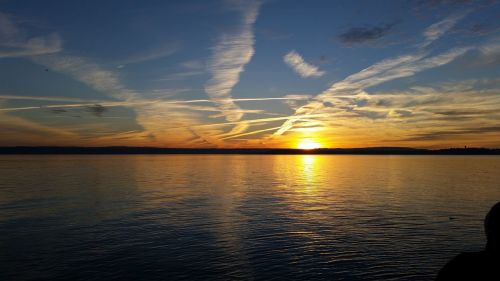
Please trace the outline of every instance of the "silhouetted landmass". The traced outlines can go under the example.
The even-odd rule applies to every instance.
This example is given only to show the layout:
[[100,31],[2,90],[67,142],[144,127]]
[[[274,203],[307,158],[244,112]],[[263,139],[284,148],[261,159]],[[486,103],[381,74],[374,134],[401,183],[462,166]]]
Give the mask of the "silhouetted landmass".
[[0,147],[0,154],[348,154],[371,155],[500,155],[500,149],[476,148],[453,148],[433,150],[402,147],[381,147],[359,148],[327,148],[310,150],[290,149],[244,148],[229,148],[225,149],[219,148],[168,148],[146,147],[121,147],[117,146],[111,147],[49,147],[45,146],[35,147],[20,146],[16,147]]

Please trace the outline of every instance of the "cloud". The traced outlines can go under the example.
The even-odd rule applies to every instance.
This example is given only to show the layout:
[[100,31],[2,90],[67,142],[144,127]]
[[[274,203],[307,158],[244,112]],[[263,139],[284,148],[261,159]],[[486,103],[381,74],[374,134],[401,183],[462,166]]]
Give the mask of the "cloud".
[[[467,13],[464,13],[459,16],[455,15],[442,21],[432,25],[424,31],[425,42],[413,53],[383,60],[357,73],[351,75],[341,81],[332,84],[329,89],[324,91],[307,104],[296,109],[295,115],[311,114],[325,109],[325,104],[338,102],[336,95],[350,95],[362,94],[364,89],[378,85],[385,82],[404,77],[408,77],[422,71],[444,65],[463,55],[473,48],[469,47],[455,48],[433,56],[428,56],[429,52],[423,48],[440,37],[460,19]],[[272,136],[278,136],[293,128],[294,124],[297,120],[289,119],[284,122],[280,128]],[[381,117],[381,114],[373,114],[370,112],[360,112],[367,117]]]
[[389,116],[392,117],[408,117],[412,115],[413,114],[411,110],[407,110],[397,109],[389,112]]
[[312,96],[308,95],[291,94],[286,96],[287,98],[284,102],[292,109],[296,110],[297,109],[306,102],[312,98],[310,97]]
[[343,33],[339,34],[338,37],[344,44],[351,46],[357,44],[363,44],[372,42],[377,40],[387,35],[390,30],[394,27],[395,23],[391,23],[387,24],[376,26],[352,27]]
[[302,120],[306,118],[308,118],[328,117],[328,115],[327,114],[309,114],[311,115],[295,116],[285,116],[275,117],[263,118],[246,120],[234,121],[230,122],[214,123],[205,124],[193,125],[190,127],[212,127],[232,125],[247,124],[252,124],[278,121],[283,120],[293,119],[296,120]]
[[96,105],[86,106],[85,109],[86,111],[97,117],[102,117],[104,112],[108,110],[107,108],[99,104],[94,104]]
[[15,25],[6,14],[0,13],[0,58],[10,58],[32,56],[43,55],[45,54],[56,53],[62,50],[62,40],[58,34],[54,33],[44,36],[25,38],[19,31]]
[[[437,127],[443,130],[448,127],[452,130],[456,130],[455,126],[460,122],[460,127],[483,127],[488,125],[497,126],[500,115],[497,108],[500,104],[500,97],[498,97],[498,90],[493,81],[482,80],[456,81],[402,91],[389,92],[363,93],[350,96],[336,96],[336,102],[333,97],[329,100],[336,106],[331,108],[324,108],[319,112],[330,114],[329,120],[336,120],[337,124],[344,122],[336,127],[348,127],[363,122],[363,118],[373,123],[368,125],[372,128],[379,127],[389,130],[396,129],[401,131],[400,135],[406,135],[415,128],[414,132],[423,133]],[[302,125],[294,123],[291,132]],[[480,86],[487,87],[480,90]],[[475,85],[471,89],[470,85]],[[380,123],[380,127],[375,124]]]
[[154,81],[168,81],[181,80],[195,76],[198,76],[206,73],[203,71],[185,71],[183,72],[179,72],[173,73],[168,75],[163,78],[157,79]]
[[205,62],[204,62],[200,60],[189,60],[179,64],[181,68],[181,69],[174,73],[171,73],[163,77],[164,78],[154,79],[157,81],[168,81],[181,80],[195,76],[206,74],[205,70],[206,66]]
[[[191,125],[203,122],[197,111],[207,111],[220,112],[220,108],[198,105],[159,103],[154,99],[149,98],[142,93],[129,89],[122,83],[118,73],[102,67],[86,58],[60,54],[56,54],[52,52],[29,52],[31,60],[50,69],[67,75],[89,86],[107,97],[111,97],[119,101],[107,102],[99,102],[99,106],[95,106],[96,103],[58,104],[39,106],[30,106],[14,108],[1,108],[0,112],[6,112],[19,110],[65,108],[82,107],[98,117],[104,112],[103,107],[114,106],[127,106],[132,108],[136,114],[135,119],[137,126],[142,127],[143,131],[125,136],[130,140],[134,139],[136,145],[151,144],[151,138],[146,137],[151,133],[156,136],[155,145],[164,146],[174,143],[181,143],[194,135],[186,129],[179,129],[172,132],[169,128],[181,125]],[[15,42],[27,46],[26,42],[19,39],[20,33],[15,25],[3,16],[0,30],[2,38],[0,45]],[[152,55],[151,53],[129,60],[129,63],[147,60],[166,55],[172,51],[165,49]],[[32,40],[28,46],[44,46],[41,40]],[[101,141],[94,134],[91,140],[86,140],[86,144]],[[89,128],[83,131],[76,131],[77,134],[88,133]],[[106,140],[106,144],[114,143]],[[42,54],[36,56],[33,54]]]
[[[0,111],[12,111],[27,110],[49,108],[67,108],[90,107],[95,106],[95,102],[98,102],[100,106],[111,107],[126,107],[137,108],[154,104],[160,104],[168,106],[171,108],[178,108],[187,109],[195,111],[203,111],[222,112],[220,108],[209,106],[205,106],[193,105],[193,103],[212,103],[212,101],[208,99],[184,100],[175,100],[153,99],[136,98],[126,101],[111,101],[89,100],[73,98],[38,97],[21,96],[0,95],[0,99],[11,100],[15,100],[19,99],[24,100],[52,101],[61,102],[82,102],[84,103],[68,104],[57,104],[11,108],[0,108]],[[278,101],[283,100],[287,102],[290,101],[298,101],[308,99],[310,96],[298,95],[290,95],[283,97],[274,97],[270,98],[264,97],[232,99],[229,101],[236,102],[265,101]],[[252,110],[238,109],[238,112],[249,113],[263,113],[263,110]],[[224,113],[220,116],[225,116]]]
[[456,28],[452,31],[455,33],[467,35],[480,36],[484,36],[489,34],[494,33],[500,30],[500,27],[482,23],[478,23],[462,28]]
[[[136,114],[135,120],[138,126],[142,127],[143,131],[126,137],[133,138],[137,145],[149,144],[153,141],[155,145],[164,146],[169,146],[170,143],[182,143],[193,135],[186,129],[177,130],[172,135],[171,126],[199,124],[200,119],[196,111],[212,111],[217,112],[221,110],[213,107],[178,104],[160,103],[155,99],[148,98],[143,95],[124,86],[118,74],[110,70],[104,68],[84,58],[66,55],[52,54],[32,58],[35,62],[43,65],[55,71],[64,73],[104,94],[102,95],[113,97],[119,101],[100,103],[98,104],[103,107],[116,106],[126,106],[132,108]],[[102,115],[103,111],[101,107],[97,107],[93,104],[84,104],[48,105],[43,107],[7,108],[0,109],[2,111],[26,110],[40,108],[83,107],[96,116]],[[157,137],[153,140],[146,136],[152,133]],[[92,141],[99,141],[99,138],[93,138]],[[105,144],[109,144],[107,139]]]
[[143,137],[151,141],[155,141],[157,139],[155,135],[152,133],[148,133],[150,134],[147,134]]
[[500,134],[500,126],[489,126],[485,127],[466,128],[451,130],[443,131],[429,132],[416,134],[411,137],[404,139],[406,141],[426,141],[447,138],[457,136],[469,135],[484,134]]
[[291,51],[283,57],[284,62],[289,66],[298,74],[302,77],[306,78],[309,77],[319,77],[324,76],[325,72],[320,70],[315,66],[308,63],[304,61],[300,54],[299,54],[295,51]]
[[203,61],[199,60],[191,60],[183,62],[180,65],[185,68],[187,69],[196,70],[206,69],[206,65]]
[[280,127],[272,127],[274,128],[269,128],[252,131],[251,132],[235,134],[228,136],[222,138],[223,140],[236,138],[238,137],[250,135],[262,133],[263,132],[275,130],[279,128]]
[[235,32],[223,34],[214,48],[212,57],[208,64],[208,68],[212,76],[205,86],[205,91],[214,103],[215,102],[220,107],[223,112],[228,112],[224,115],[228,121],[237,121],[243,117],[243,113],[238,112],[239,107],[235,103],[231,101],[231,92],[234,86],[237,84],[246,64],[250,61],[254,53],[254,35],[252,29],[257,17],[259,5],[256,1],[239,1],[234,7],[242,11],[243,14],[241,26]]
[[16,26],[10,19],[6,14],[0,12],[0,35],[2,39],[11,38],[16,37],[17,36],[19,32],[17,27]]
[[[52,105],[32,106],[8,108],[0,108],[0,111],[17,111],[24,110],[60,108],[86,108],[86,111],[90,112],[99,117],[107,109],[104,107],[128,107],[139,110],[149,106],[156,105],[163,106],[171,110],[182,109],[193,111],[221,112],[220,108],[212,106],[194,105],[189,101],[166,101],[142,99],[136,99],[130,101],[108,102],[97,104],[82,103],[80,104],[60,104]],[[264,110],[252,109],[238,109],[238,112],[249,113],[264,113]],[[216,115],[213,117],[219,117],[224,116],[223,112],[221,115]]]
[[59,128],[55,128],[39,124],[20,117],[7,115],[0,112],[0,125],[2,136],[0,139],[0,146],[5,145],[10,145],[14,144],[19,145],[32,145],[35,143],[38,145],[60,145],[61,143],[76,142],[79,140],[79,136],[67,130]]
[[181,49],[181,43],[169,43],[159,47],[152,49],[146,50],[135,54],[124,60],[117,62],[119,68],[123,68],[126,64],[133,64],[145,62],[153,60],[157,60],[171,55],[177,52]]
[[482,115],[487,114],[496,113],[499,111],[495,109],[491,110],[455,110],[451,109],[449,110],[437,110],[433,112],[433,113],[441,115],[452,116],[458,116],[477,115]]
[[470,11],[464,11],[466,12],[457,13],[447,17],[439,22],[433,24],[426,29],[423,33],[425,40],[420,46],[424,47],[428,45],[445,34],[449,30],[460,20],[467,15]]
[[60,97],[32,96],[24,96],[4,95],[0,94],[0,99],[11,100],[32,100],[45,101],[66,102],[82,102],[93,103],[106,102],[102,100],[83,99],[81,98],[64,97]]
[[53,54],[33,58],[34,62],[41,64],[55,71],[56,71],[68,74],[77,80],[82,82],[90,86],[96,90],[112,97],[123,100],[133,98],[136,94],[131,91],[126,89],[122,84],[117,74],[112,71],[105,69],[94,63],[90,62],[84,58],[66,55]]
[[67,111],[67,110],[59,108],[53,108],[55,109],[51,109],[50,112],[54,114],[59,114],[66,113]]

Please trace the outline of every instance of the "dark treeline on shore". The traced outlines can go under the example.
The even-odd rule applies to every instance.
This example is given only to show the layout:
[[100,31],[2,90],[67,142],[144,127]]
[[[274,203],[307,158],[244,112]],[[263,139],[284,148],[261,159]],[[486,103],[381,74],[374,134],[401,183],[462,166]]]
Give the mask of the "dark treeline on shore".
[[45,146],[35,147],[19,146],[17,147],[0,147],[0,154],[356,154],[379,155],[500,155],[500,149],[478,148],[453,148],[433,150],[402,147],[381,147],[359,148],[327,148],[308,150],[294,149],[256,148],[169,148],[145,147],[123,147],[119,146],[109,147],[51,147]]

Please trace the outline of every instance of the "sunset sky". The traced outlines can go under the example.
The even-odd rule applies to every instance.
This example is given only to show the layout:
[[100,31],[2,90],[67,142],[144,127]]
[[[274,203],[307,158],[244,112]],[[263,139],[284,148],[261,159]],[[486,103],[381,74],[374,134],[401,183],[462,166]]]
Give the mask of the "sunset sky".
[[500,3],[496,1],[437,0],[393,1],[270,0],[266,1],[209,0],[187,1],[20,1],[0,0],[0,146],[40,145],[194,147],[347,147],[402,146],[433,148],[465,146],[500,147]]

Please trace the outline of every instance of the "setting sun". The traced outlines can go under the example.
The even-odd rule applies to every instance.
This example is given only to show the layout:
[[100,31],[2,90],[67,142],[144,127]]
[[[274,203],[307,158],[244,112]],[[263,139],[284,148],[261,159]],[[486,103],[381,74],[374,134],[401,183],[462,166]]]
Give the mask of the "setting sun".
[[298,143],[297,147],[298,149],[302,149],[306,150],[315,149],[321,148],[321,145],[319,143],[312,140],[302,140]]

